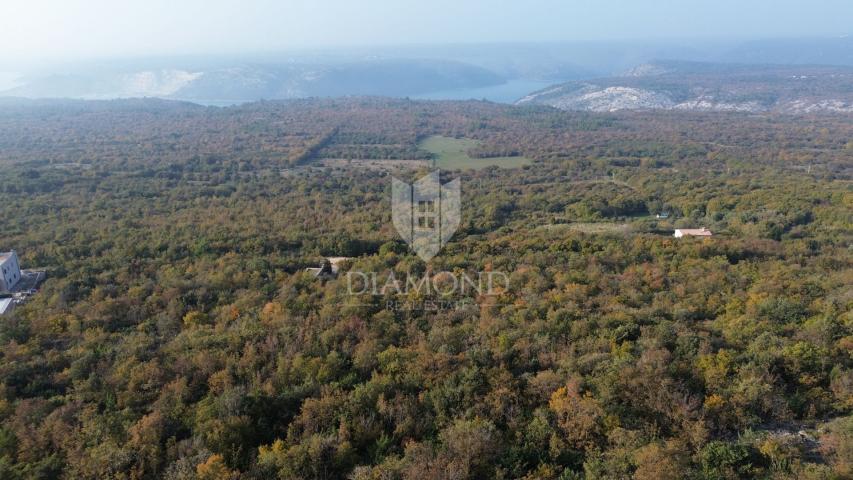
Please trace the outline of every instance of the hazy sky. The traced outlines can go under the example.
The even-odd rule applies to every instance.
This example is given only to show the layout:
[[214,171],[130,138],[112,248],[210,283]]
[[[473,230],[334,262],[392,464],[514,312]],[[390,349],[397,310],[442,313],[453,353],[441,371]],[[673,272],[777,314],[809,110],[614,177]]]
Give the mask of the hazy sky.
[[841,36],[853,30],[853,0],[419,0],[240,0],[0,0],[0,61],[73,59],[122,55],[151,55],[197,53],[230,53],[312,47],[508,41],[561,41],[676,37],[752,38],[782,36]]

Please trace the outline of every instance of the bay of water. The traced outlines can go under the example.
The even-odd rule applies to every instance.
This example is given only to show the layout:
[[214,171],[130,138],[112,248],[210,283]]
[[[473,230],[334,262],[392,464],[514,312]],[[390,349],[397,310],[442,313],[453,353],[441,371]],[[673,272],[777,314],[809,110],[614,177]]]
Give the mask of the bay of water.
[[410,96],[410,98],[428,100],[468,100],[472,99],[479,100],[483,99],[499,103],[512,103],[529,94],[535,91],[540,90],[553,84],[553,82],[547,82],[527,80],[510,80],[503,84],[485,87],[440,91],[417,95]]

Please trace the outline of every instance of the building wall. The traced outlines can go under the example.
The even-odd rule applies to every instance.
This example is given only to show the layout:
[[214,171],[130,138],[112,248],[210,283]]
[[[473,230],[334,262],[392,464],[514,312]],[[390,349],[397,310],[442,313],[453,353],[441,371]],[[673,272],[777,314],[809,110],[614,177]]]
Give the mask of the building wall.
[[3,299],[0,299],[0,315],[3,315],[9,313],[15,309],[15,305],[11,298],[7,298]]
[[9,291],[21,280],[21,273],[18,258],[15,252],[11,252],[11,254],[0,263],[0,291]]

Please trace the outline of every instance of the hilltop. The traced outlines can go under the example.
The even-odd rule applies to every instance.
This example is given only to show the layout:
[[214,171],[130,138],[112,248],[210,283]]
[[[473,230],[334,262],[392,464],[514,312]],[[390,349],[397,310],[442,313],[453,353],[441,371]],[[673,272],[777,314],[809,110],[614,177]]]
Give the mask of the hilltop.
[[563,83],[529,94],[516,103],[549,105],[564,110],[607,112],[622,110],[659,110],[726,111],[757,113],[773,112],[791,114],[828,113],[853,113],[853,68],[844,66],[719,64],[698,62],[660,61],[638,66],[619,76]]

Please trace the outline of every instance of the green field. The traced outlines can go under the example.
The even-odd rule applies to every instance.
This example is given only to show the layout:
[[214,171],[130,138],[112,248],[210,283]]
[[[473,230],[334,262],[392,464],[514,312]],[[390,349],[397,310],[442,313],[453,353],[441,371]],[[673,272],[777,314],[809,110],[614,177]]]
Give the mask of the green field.
[[623,223],[601,222],[571,222],[573,223],[543,225],[544,228],[554,231],[571,231],[580,232],[588,234],[598,234],[627,233],[629,230],[629,225]]
[[479,145],[477,141],[470,139],[461,139],[439,136],[433,136],[423,140],[418,147],[435,155],[435,166],[442,169],[480,169],[492,166],[503,168],[517,168],[532,163],[530,159],[521,156],[509,157],[475,158],[470,157],[466,151]]

